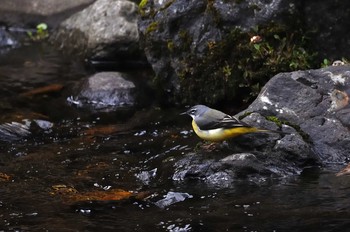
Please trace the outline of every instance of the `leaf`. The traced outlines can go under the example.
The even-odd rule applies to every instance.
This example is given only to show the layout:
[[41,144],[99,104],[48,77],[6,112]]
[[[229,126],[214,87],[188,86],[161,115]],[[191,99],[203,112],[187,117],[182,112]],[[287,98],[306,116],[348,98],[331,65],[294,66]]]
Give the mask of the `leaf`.
[[11,180],[11,176],[10,176],[5,173],[0,172],[0,182],[7,182]]
[[131,191],[127,191],[122,189],[113,189],[106,191],[100,190],[96,190],[89,192],[82,192],[84,193],[79,192],[73,187],[67,186],[63,184],[52,185],[52,190],[49,194],[53,196],[59,196],[63,199],[65,203],[72,204],[77,202],[94,201],[116,201],[125,200],[131,198],[131,197],[139,200],[143,200],[151,195],[148,191],[135,193]]
[[74,201],[114,201],[126,199],[132,196],[133,194],[132,192],[123,190],[121,189],[113,189],[115,190],[105,191],[94,191],[74,194],[70,196],[70,199]]
[[325,58],[323,61],[323,65],[324,64],[328,66],[330,62],[329,61],[329,60]]
[[37,25],[37,30],[39,30],[43,31],[48,29],[48,28],[47,24],[43,23],[41,23]]
[[52,84],[47,86],[41,87],[25,92],[21,94],[21,96],[30,97],[37,95],[41,95],[49,93],[58,92],[62,90],[63,89],[63,85],[59,84]]
[[102,172],[103,171],[110,167],[110,164],[109,164],[105,162],[100,162],[96,163],[87,165],[84,169],[80,170],[77,171],[76,175],[80,177],[89,178],[89,174],[94,173]]
[[98,126],[87,129],[83,131],[83,134],[87,136],[97,136],[106,135],[110,135],[114,133],[122,131],[124,129],[123,126],[124,125],[109,125],[105,126]]
[[350,173],[350,165],[349,163],[346,167],[337,173],[336,172],[336,176],[338,176],[349,175]]

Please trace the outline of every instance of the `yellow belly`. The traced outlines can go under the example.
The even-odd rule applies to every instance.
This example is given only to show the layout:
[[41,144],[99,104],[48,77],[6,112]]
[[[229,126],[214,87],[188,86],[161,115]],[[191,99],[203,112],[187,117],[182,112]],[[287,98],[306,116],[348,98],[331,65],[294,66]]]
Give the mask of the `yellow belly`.
[[194,130],[195,133],[201,138],[208,141],[217,142],[226,140],[235,137],[245,134],[250,133],[261,131],[263,131],[257,128],[253,127],[237,127],[229,129],[223,129],[221,128],[217,129],[205,130],[201,130],[197,125],[193,119],[192,124],[192,126]]

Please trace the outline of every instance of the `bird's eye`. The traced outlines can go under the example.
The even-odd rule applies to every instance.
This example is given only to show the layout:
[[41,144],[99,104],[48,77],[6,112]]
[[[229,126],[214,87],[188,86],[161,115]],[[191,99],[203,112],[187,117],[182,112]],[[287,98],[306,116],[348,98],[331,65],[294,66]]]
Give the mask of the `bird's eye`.
[[194,115],[194,113],[195,115],[197,110],[196,109],[192,109],[191,111],[190,109],[190,114]]

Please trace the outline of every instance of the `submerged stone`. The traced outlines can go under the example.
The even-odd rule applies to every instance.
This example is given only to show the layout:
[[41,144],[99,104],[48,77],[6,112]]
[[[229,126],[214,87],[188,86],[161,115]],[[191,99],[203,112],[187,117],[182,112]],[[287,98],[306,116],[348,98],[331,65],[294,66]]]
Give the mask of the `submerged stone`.
[[122,73],[114,72],[102,72],[93,75],[88,78],[81,83],[75,96],[68,97],[67,101],[70,103],[79,107],[84,107],[89,108],[94,110],[109,111],[120,107],[133,106],[135,103],[135,87],[134,83],[125,79],[127,75]]
[[127,80],[127,75],[123,73],[115,72],[102,72],[93,75],[83,81],[78,89],[76,94],[72,96],[67,99],[68,102],[79,107],[88,108],[93,110],[110,111],[121,107],[132,106],[136,103],[135,96],[135,84],[131,81]]
[[18,40],[19,39],[17,39],[7,31],[4,27],[0,27],[0,55],[5,53],[14,48],[18,47],[20,44]]
[[156,202],[155,201],[155,205],[161,208],[164,208],[173,204],[184,201],[185,200],[188,198],[193,198],[193,196],[187,193],[173,192],[168,192],[167,195],[164,196],[164,198]]

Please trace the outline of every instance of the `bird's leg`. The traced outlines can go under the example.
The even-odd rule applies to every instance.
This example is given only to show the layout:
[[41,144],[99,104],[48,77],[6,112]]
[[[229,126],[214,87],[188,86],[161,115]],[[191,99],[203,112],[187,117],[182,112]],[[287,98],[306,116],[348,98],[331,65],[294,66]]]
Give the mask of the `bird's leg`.
[[220,144],[221,143],[214,142],[210,142],[206,141],[204,142],[199,146],[204,150],[209,151],[210,151],[210,152],[215,150],[216,149],[217,149]]

